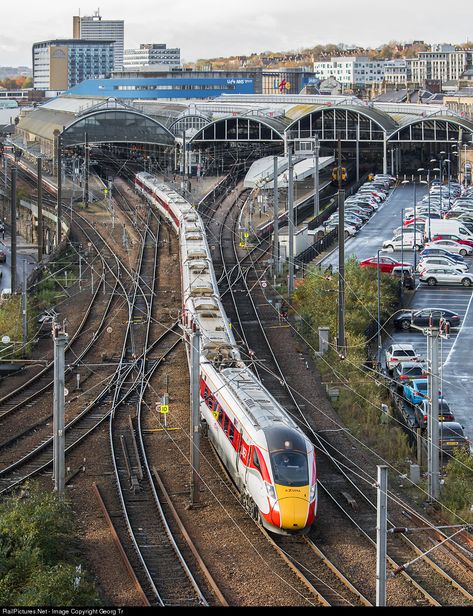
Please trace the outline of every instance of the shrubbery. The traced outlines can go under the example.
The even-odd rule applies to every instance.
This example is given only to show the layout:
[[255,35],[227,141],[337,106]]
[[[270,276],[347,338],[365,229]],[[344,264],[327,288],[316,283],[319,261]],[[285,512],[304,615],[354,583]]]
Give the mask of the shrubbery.
[[[377,451],[382,458],[388,459],[395,464],[404,464],[409,457],[410,451],[406,434],[394,424],[387,430],[379,425],[385,417],[381,412],[381,404],[389,401],[389,395],[383,380],[367,367],[369,342],[376,349],[376,327],[378,298],[377,289],[377,270],[373,268],[361,268],[355,259],[349,259],[345,268],[345,326],[346,346],[345,359],[341,359],[336,349],[338,284],[338,273],[323,272],[315,268],[311,269],[301,285],[296,290],[294,300],[299,312],[302,316],[301,333],[314,349],[318,349],[318,327],[325,326],[330,328],[330,350],[317,363],[323,381],[338,387],[340,391],[339,399],[333,403],[350,432]],[[382,273],[381,280],[381,323],[385,322],[399,306],[399,294],[398,280]]]
[[23,496],[11,496],[0,503],[0,606],[86,606],[99,605],[99,598],[89,577],[81,569],[78,558],[76,526],[73,513],[68,505],[54,493],[41,492],[37,487],[33,487]]

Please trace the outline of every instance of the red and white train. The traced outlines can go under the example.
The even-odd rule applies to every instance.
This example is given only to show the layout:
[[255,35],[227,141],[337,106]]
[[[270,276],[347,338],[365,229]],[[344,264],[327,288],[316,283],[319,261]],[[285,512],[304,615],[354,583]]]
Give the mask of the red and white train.
[[282,534],[296,534],[307,532],[315,519],[317,507],[317,490],[316,457],[314,446],[248,367],[243,363],[228,320],[221,303],[204,226],[198,213],[183,197],[148,173],[138,173],[135,179],[135,188],[169,220],[179,236],[183,307],[182,315],[184,326],[198,325],[201,333],[201,372],[200,376],[201,416],[208,426],[208,434],[222,460],[240,491],[243,503],[252,516],[257,519],[270,531]]

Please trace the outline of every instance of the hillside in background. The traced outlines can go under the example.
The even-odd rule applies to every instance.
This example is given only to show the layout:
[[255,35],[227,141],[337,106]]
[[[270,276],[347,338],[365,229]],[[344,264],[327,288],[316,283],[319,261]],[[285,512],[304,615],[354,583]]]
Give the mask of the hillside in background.
[[[277,52],[268,51],[246,55],[200,59],[195,62],[185,64],[186,68],[222,70],[233,70],[257,68],[279,68],[312,67],[313,62],[328,60],[333,56],[366,55],[374,59],[383,60],[415,57],[420,52],[430,50],[432,44],[421,41],[405,42],[391,41],[375,49],[339,44],[316,45],[310,48],[293,51]],[[459,48],[473,48],[473,42],[468,41],[461,44],[455,45]]]

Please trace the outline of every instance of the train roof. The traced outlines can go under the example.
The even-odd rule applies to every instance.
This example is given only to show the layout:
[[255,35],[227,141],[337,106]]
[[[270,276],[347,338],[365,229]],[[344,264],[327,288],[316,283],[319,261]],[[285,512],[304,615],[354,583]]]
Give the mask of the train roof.
[[268,428],[272,428],[276,426],[291,428],[299,431],[299,428],[273,396],[267,390],[248,367],[242,369],[236,368],[227,368],[221,371],[226,378],[226,383],[230,391],[241,403],[247,415],[256,429]]

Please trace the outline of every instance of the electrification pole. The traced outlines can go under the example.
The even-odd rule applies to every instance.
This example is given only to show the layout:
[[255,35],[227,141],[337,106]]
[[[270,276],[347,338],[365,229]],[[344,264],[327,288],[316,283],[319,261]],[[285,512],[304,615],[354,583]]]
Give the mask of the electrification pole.
[[23,259],[22,280],[22,331],[23,353],[27,352],[26,351],[26,346],[28,337],[27,320],[27,266],[26,258]]
[[57,247],[61,243],[62,231],[61,223],[62,219],[62,142],[61,135],[58,133],[57,138],[57,204],[56,208],[57,218],[57,230],[56,234],[57,240]]
[[90,161],[89,153],[88,132],[85,132],[84,155],[84,204],[87,209],[89,202],[89,159]]
[[428,427],[428,443],[431,451],[429,473],[429,498],[432,502],[438,500],[440,493],[439,447],[440,443],[439,434],[439,332],[430,328],[427,334],[429,341],[429,404]]
[[293,172],[292,149],[288,143],[288,236],[289,240],[288,255],[288,299],[290,301],[294,288],[294,215]]
[[338,282],[338,351],[344,355],[345,351],[345,228],[345,214],[344,209],[345,195],[345,191],[341,189],[342,183],[341,141],[339,138],[338,143],[338,209],[339,213],[338,228],[338,246],[339,256],[338,271],[339,271]]
[[11,228],[11,287],[12,293],[15,293],[17,280],[16,279],[17,275],[16,272],[17,250],[16,225],[17,193],[16,189],[17,185],[17,169],[14,164],[11,169],[11,201],[10,206]]
[[192,474],[191,487],[191,506],[199,505],[200,497],[200,343],[201,335],[198,327],[191,333],[191,411],[192,423],[191,428],[192,436],[191,459]]
[[274,156],[273,203],[273,270],[274,286],[276,283],[276,279],[279,274],[279,202],[278,179],[278,157]]
[[54,354],[54,389],[53,412],[53,468],[54,488],[61,496],[64,492],[65,484],[65,420],[64,416],[65,396],[65,347],[67,342],[68,336],[64,331],[60,330],[60,326],[56,322],[53,326]]
[[38,208],[37,216],[38,220],[37,227],[38,255],[38,263],[40,263],[43,257],[44,248],[43,233],[43,200],[42,177],[42,161],[41,157],[37,157],[37,210]]
[[386,606],[386,567],[387,545],[387,480],[388,466],[377,466],[377,525],[376,529],[377,533],[377,548],[376,552],[377,556],[376,587],[376,607],[382,607]]
[[314,219],[319,215],[320,206],[319,201],[319,160],[320,146],[317,132],[314,139],[314,157],[315,161],[314,182]]

